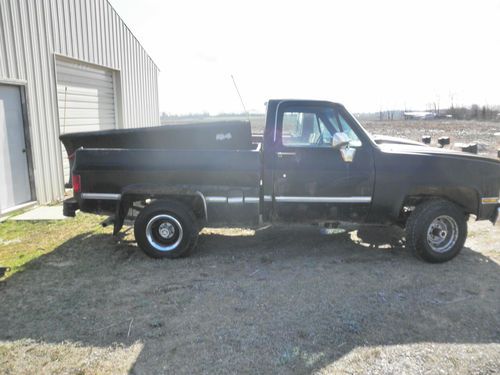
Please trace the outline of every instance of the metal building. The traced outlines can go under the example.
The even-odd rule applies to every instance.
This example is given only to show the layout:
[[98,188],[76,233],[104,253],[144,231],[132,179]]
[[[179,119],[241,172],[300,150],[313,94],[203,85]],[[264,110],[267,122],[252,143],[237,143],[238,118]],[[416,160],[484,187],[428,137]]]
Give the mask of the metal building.
[[60,134],[68,132],[159,125],[158,91],[157,82],[158,68],[107,0],[0,0],[0,215],[34,201],[45,203],[61,199],[64,194],[64,183],[69,171],[67,162],[58,139]]

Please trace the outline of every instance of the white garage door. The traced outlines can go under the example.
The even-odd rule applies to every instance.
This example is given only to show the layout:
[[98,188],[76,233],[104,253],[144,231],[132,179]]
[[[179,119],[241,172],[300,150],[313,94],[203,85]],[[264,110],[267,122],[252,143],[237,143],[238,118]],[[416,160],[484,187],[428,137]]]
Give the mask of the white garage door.
[[[112,71],[107,69],[89,65],[83,63],[57,59],[56,69],[57,73],[57,89],[60,126],[60,134],[79,132],[114,129],[116,125],[114,80]],[[69,163],[63,149],[63,162],[65,182],[69,177]]]

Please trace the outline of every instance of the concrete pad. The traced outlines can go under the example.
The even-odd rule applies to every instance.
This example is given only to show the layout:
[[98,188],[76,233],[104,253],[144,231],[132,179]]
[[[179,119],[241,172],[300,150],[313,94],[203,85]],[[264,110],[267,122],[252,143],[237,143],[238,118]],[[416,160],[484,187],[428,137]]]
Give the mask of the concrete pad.
[[39,206],[20,215],[14,216],[9,218],[9,220],[13,220],[17,221],[18,220],[34,221],[49,220],[63,220],[68,218],[63,215],[63,209],[62,205],[57,205],[55,206]]

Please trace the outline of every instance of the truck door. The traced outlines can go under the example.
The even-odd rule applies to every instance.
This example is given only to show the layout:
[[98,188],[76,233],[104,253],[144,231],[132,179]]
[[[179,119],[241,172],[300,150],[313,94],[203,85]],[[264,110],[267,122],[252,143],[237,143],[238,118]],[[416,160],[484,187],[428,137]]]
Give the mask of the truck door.
[[[274,146],[271,153],[266,152],[267,166],[272,168],[272,188],[273,220],[285,222],[326,221],[343,220],[362,221],[368,213],[370,207],[374,182],[374,166],[372,145],[349,114],[342,106],[331,103],[319,104],[309,104],[300,101],[294,102],[287,101],[277,106]],[[348,136],[349,144],[338,148],[332,146],[333,137],[340,132]]]

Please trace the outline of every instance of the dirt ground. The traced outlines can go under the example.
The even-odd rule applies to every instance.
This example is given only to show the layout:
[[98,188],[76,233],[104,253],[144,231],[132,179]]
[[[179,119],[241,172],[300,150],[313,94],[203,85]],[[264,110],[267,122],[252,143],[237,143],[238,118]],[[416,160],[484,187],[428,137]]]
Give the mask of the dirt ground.
[[[147,258],[135,245],[130,231],[118,239],[112,238],[110,228],[100,229],[97,217],[82,214],[78,220],[45,227],[23,222],[22,232],[27,236],[17,239],[13,227],[9,237],[0,241],[0,253],[15,252],[16,257],[23,257],[23,248],[40,249],[40,254],[0,283],[0,373],[11,374],[55,373],[68,374],[142,374],[161,373],[184,374],[315,374],[436,374],[500,374],[500,226],[494,227],[488,222],[470,222],[467,244],[458,257],[445,264],[432,265],[417,260],[405,249],[401,231],[395,228],[363,228],[356,232],[324,236],[314,227],[274,227],[258,229],[204,229],[197,248],[190,258],[160,261]],[[460,132],[471,123],[449,125],[426,122],[397,123],[365,125],[373,133],[401,136],[417,139],[423,133],[435,136],[449,134],[454,142],[485,141],[489,155],[494,151],[490,133],[500,130],[499,124],[487,124],[466,134]]]
[[470,235],[465,248],[457,258],[445,264],[433,265],[416,260],[400,243],[400,230],[383,228],[366,228],[354,233],[322,236],[315,227],[274,227],[257,230],[243,229],[205,229],[200,237],[199,246],[191,257],[173,261],[150,260],[138,250],[130,234],[115,241],[107,229],[90,229],[62,243],[53,251],[34,260],[22,271],[0,283],[0,371],[7,374],[30,373],[65,373],[70,374],[121,373],[143,374],[158,373],[192,374],[197,373],[287,373],[307,374],[359,373],[392,374],[413,373],[491,374],[500,372],[500,246],[500,230],[487,222],[470,223]]

